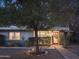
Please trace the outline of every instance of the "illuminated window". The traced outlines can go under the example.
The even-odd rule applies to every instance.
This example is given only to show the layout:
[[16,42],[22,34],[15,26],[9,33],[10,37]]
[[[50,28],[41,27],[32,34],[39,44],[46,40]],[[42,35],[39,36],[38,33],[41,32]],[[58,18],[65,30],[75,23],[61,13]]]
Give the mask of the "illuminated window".
[[10,32],[9,35],[9,39],[12,40],[20,40],[20,32]]
[[14,32],[10,32],[9,34],[9,38],[10,40],[14,39]]

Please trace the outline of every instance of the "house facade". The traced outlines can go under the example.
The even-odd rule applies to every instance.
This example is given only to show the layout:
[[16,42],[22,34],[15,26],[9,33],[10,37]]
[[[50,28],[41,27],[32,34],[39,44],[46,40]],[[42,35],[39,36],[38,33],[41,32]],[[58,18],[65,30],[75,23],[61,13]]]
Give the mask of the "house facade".
[[[19,43],[23,43],[21,42],[24,41],[28,39],[28,37],[32,37],[33,35],[31,30],[27,30],[20,28],[19,28],[15,26],[11,26],[9,27],[0,27],[0,46],[6,46],[13,45],[17,45]],[[21,45],[22,44],[20,44],[20,45]]]
[[[66,42],[70,40],[69,36],[70,38],[70,33],[71,33],[70,29],[67,27],[53,27],[52,29],[46,30],[39,30],[38,33],[38,37],[42,38],[40,39],[39,40],[39,44],[47,45],[51,45],[49,46],[54,45],[64,45],[62,44],[67,43],[69,42]],[[34,34],[34,33],[33,32],[33,34]],[[42,39],[42,40],[41,41],[41,39]]]
[[[29,30],[21,28],[19,28],[15,26],[12,26],[8,27],[0,27],[0,46],[26,46],[23,44],[27,43],[25,41],[29,39],[31,37],[35,37],[34,32],[33,30]],[[40,39],[39,40],[39,44],[42,45],[47,45],[60,44],[60,38],[61,40],[60,34],[65,32],[61,32],[61,30],[63,30],[67,32],[69,32],[69,28],[63,27],[54,27],[53,29],[49,30],[39,30],[38,32],[38,36]]]

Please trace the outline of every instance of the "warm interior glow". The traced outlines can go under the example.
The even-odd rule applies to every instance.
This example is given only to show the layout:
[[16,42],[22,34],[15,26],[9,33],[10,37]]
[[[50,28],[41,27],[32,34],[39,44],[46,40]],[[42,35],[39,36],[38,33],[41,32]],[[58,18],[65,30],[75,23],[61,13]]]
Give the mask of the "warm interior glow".
[[9,38],[11,41],[14,37],[14,32],[10,32],[9,34]]
[[9,35],[9,39],[12,40],[20,40],[20,32],[10,32]]
[[59,38],[59,31],[53,31],[53,43],[59,43],[59,40],[58,42]]
[[20,32],[15,32],[15,39],[18,40],[20,39]]
[[51,36],[51,32],[49,31],[38,31],[38,36],[41,37],[50,37]]
[[[51,36],[52,32],[50,31],[38,31],[38,37],[51,37],[52,35]],[[33,35],[35,38],[35,32],[33,30]]]

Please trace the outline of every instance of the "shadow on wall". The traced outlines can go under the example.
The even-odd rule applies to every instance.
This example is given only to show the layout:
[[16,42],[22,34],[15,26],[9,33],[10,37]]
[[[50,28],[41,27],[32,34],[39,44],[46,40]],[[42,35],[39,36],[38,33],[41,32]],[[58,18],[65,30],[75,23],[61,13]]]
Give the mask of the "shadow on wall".
[[0,46],[5,46],[6,42],[6,38],[5,40],[6,37],[5,36],[0,34]]
[[25,47],[25,41],[19,40],[9,40],[6,45],[6,47]]

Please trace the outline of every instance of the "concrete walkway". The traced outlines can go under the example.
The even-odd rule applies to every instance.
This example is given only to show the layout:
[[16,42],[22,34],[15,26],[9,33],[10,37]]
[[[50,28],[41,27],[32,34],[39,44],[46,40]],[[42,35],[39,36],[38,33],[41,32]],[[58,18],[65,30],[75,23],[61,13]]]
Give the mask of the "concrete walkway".
[[62,55],[62,57],[63,55],[65,59],[79,59],[79,56],[78,56],[75,54],[66,49],[61,46],[54,46]]

